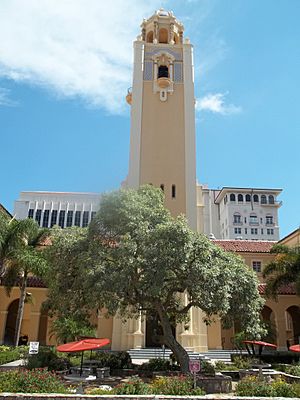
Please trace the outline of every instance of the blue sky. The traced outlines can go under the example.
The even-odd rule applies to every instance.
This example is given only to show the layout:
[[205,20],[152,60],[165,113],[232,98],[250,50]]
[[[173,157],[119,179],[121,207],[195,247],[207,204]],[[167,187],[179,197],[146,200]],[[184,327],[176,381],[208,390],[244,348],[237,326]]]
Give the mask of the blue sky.
[[197,153],[197,176],[199,181],[213,188],[229,186],[282,188],[280,216],[281,237],[300,226],[300,180],[299,176],[300,124],[299,90],[300,86],[300,2],[296,0],[210,0],[170,1],[112,0],[108,3],[95,0],[44,0],[1,0],[0,5],[0,127],[1,144],[0,173],[1,183],[0,202],[11,211],[20,191],[27,190],[103,192],[118,188],[127,175],[129,147],[130,111],[125,101],[126,88],[131,86],[132,72],[132,42],[139,33],[139,25],[143,17],[149,17],[159,6],[172,11],[185,24],[185,35],[194,44],[195,70]]

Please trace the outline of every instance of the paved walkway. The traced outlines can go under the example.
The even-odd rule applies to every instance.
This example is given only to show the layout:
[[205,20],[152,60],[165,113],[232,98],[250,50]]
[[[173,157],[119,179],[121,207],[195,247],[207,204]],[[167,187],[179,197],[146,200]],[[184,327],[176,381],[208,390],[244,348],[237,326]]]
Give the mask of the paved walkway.
[[18,360],[17,360],[4,364],[3,364],[0,366],[7,367],[16,367],[24,365],[24,360],[22,359]]

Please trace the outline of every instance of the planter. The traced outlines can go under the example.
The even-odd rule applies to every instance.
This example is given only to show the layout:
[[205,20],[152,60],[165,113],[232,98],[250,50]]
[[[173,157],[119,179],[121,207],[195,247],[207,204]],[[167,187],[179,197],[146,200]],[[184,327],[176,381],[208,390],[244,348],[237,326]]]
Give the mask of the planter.
[[232,379],[230,376],[226,376],[221,374],[218,374],[214,376],[206,376],[198,375],[196,378],[197,386],[202,388],[203,389],[204,389],[207,394],[218,393],[230,393],[232,390]]

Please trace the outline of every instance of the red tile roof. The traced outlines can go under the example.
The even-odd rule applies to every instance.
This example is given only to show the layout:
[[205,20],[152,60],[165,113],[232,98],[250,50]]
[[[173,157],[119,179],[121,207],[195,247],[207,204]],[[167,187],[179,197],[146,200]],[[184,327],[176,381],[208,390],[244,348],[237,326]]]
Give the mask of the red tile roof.
[[221,247],[225,250],[228,251],[241,253],[269,253],[271,249],[275,244],[277,242],[269,241],[260,241],[240,240],[213,240],[212,242]]
[[[288,285],[281,287],[278,292],[278,295],[295,295],[296,293],[296,291],[294,285]],[[265,293],[266,284],[264,283],[260,283],[258,287],[260,295],[264,295]]]

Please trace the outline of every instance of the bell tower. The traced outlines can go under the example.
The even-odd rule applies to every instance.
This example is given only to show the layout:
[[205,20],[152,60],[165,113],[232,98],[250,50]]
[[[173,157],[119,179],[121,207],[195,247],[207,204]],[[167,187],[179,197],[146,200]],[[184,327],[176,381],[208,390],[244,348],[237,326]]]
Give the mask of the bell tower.
[[165,203],[173,215],[185,214],[192,229],[197,230],[196,193],[195,131],[195,115],[193,63],[192,46],[188,39],[184,39],[183,35],[184,27],[175,17],[173,13],[160,9],[148,19],[144,19],[141,25],[141,34],[134,43],[134,60],[132,89],[127,92],[126,100],[131,106],[131,130],[129,171],[127,183],[129,187],[136,188],[143,184],[151,184],[162,189],[165,195]]

